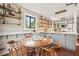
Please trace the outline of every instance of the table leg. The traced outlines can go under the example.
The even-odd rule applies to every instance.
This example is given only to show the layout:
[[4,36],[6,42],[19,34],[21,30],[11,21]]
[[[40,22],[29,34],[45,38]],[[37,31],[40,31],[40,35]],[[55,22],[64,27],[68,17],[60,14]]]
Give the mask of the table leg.
[[37,46],[35,49],[36,56],[39,56],[39,48]]

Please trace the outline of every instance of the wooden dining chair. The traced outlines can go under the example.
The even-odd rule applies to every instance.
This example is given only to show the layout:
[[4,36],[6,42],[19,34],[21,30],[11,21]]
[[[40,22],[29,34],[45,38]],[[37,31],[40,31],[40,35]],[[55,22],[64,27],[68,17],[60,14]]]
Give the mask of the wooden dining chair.
[[23,56],[27,56],[25,55],[30,56],[35,55],[34,51],[35,53],[35,48],[31,47],[27,47],[21,44],[20,40],[18,43],[17,41],[17,45],[20,51],[18,51],[19,54],[21,52],[22,57]]
[[61,55],[62,53],[62,43],[60,42],[56,42],[54,48],[55,51],[57,55]]
[[8,44],[9,48],[8,49],[11,56],[23,56],[27,55],[27,53],[28,49],[24,46],[20,44],[20,41],[9,41]]
[[35,50],[35,54],[36,56],[40,56],[41,54],[42,49],[40,47],[36,47]]
[[11,56],[15,56],[18,55],[15,49],[15,45],[16,45],[14,40],[11,40],[10,42],[9,40],[7,44],[9,52]]
[[17,56],[18,55],[16,50],[11,48],[7,49],[9,50],[10,56]]
[[51,44],[47,44],[49,45],[44,46],[44,48],[51,48]]
[[55,56],[55,53],[54,49],[47,48],[49,49],[42,47],[41,46],[40,51],[41,52],[40,56]]
[[33,47],[28,47],[28,54],[27,52],[28,56],[35,56],[35,48]]

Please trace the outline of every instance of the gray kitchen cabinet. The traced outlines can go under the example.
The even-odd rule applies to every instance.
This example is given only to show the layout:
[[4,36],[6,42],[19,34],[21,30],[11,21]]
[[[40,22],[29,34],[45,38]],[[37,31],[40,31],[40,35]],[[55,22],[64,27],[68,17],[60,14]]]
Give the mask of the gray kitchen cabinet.
[[65,35],[61,34],[59,34],[59,40],[58,41],[62,43],[62,47],[65,48],[65,43],[66,45],[65,40]]
[[76,35],[70,34],[53,34],[52,38],[54,42],[58,42],[59,40],[62,44],[62,47],[70,50],[75,51],[76,49],[76,39],[77,39]]
[[66,49],[72,50],[75,51],[76,49],[76,35],[68,35],[67,33],[66,38]]
[[52,38],[54,42],[58,41],[58,35],[57,34],[53,34]]
[[52,38],[54,42],[61,42],[62,43],[62,47],[65,48],[65,35],[61,34],[53,34],[53,37]]
[[77,33],[79,33],[79,21],[77,24]]
[[7,47],[7,43],[5,37],[4,36],[0,36],[0,55],[4,55],[3,54],[7,52],[5,51],[8,51]]

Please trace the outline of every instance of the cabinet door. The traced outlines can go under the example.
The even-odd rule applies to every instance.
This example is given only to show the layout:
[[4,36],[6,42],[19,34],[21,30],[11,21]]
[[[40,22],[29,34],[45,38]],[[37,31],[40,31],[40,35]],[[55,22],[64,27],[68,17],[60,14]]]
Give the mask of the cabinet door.
[[79,33],[79,21],[77,24],[77,33]]
[[65,35],[59,34],[59,36],[58,41],[62,43],[62,47],[65,48]]
[[53,34],[53,38],[51,38],[55,41],[53,42],[61,42],[63,47],[65,47],[65,35],[59,34]]
[[52,38],[54,42],[57,42],[59,38],[59,35],[57,34],[53,34]]
[[66,35],[66,48],[70,50],[74,50],[72,51],[76,50],[76,36],[74,35]]

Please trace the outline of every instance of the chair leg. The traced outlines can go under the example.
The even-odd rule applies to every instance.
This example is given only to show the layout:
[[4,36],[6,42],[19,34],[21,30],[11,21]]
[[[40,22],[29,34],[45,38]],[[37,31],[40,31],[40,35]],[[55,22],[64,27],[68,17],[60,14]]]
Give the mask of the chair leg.
[[60,56],[62,56],[62,48],[60,48]]
[[35,48],[35,53],[37,57],[39,54],[39,48]]
[[41,57],[43,54],[43,49],[41,49]]
[[12,52],[11,49],[8,49],[11,56],[14,54]]
[[57,54],[58,53],[54,52],[55,56],[57,56]]
[[47,51],[45,54],[45,56],[48,56],[49,55]]
[[15,48],[16,55],[19,56],[18,51],[19,50]]
[[40,54],[40,48],[38,46],[38,51],[37,52],[39,56]]

